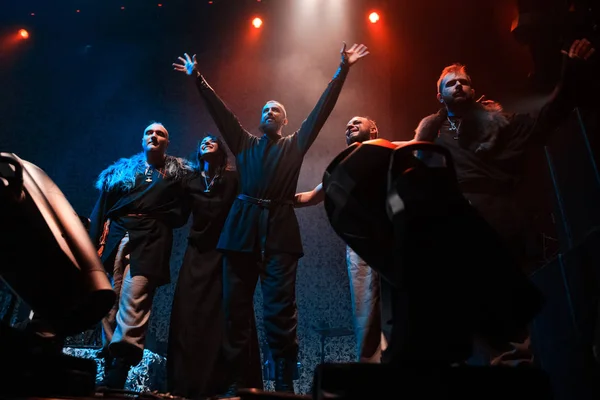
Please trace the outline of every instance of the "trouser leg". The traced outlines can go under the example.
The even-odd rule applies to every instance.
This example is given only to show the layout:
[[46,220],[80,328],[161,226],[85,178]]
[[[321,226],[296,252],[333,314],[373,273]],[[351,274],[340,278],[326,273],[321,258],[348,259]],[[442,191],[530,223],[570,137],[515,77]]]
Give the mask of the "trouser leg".
[[357,345],[357,360],[361,362],[366,362],[377,363],[381,362],[382,351],[387,347],[387,342],[382,332],[381,307],[381,297],[380,278],[378,273],[369,267],[351,248],[347,247],[347,252],[346,256],[352,302],[353,316],[353,322]]
[[297,333],[298,317],[295,291],[298,256],[294,254],[282,253],[265,254],[263,266],[261,273],[261,284],[264,310],[263,315],[267,340],[276,366],[276,372],[275,391],[293,392],[293,378],[298,356],[298,344]]
[[248,366],[252,359],[251,351],[257,351],[257,346],[251,345],[256,338],[253,334],[255,323],[254,318],[253,297],[259,275],[259,257],[253,253],[227,252],[224,258],[224,303],[226,323],[226,337],[224,347],[225,359],[230,371],[230,383],[235,384],[239,387],[246,387],[252,384],[248,380]]

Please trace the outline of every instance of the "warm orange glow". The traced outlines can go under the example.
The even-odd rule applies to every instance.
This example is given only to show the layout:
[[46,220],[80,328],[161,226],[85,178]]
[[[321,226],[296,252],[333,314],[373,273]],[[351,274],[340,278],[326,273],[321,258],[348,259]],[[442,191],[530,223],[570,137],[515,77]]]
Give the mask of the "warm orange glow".
[[27,30],[23,29],[21,29],[18,32],[18,36],[19,34],[20,38],[25,39],[29,38],[29,34]]
[[253,19],[252,24],[255,28],[259,28],[261,27],[263,22],[262,21],[260,18],[257,17]]
[[375,23],[378,22],[380,18],[378,13],[376,12],[371,12],[368,17],[371,23]]

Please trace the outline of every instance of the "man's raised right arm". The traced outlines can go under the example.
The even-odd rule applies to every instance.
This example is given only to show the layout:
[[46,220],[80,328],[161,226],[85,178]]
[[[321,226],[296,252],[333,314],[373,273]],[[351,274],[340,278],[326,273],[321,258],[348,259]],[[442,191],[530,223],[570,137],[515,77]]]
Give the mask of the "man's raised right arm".
[[183,64],[172,63],[175,70],[183,72],[191,76],[196,76],[196,85],[206,105],[209,112],[227,145],[235,156],[243,147],[244,142],[251,136],[241,125],[238,119],[225,103],[215,92],[199,72],[195,54],[191,59],[187,53],[182,57],[178,57]]

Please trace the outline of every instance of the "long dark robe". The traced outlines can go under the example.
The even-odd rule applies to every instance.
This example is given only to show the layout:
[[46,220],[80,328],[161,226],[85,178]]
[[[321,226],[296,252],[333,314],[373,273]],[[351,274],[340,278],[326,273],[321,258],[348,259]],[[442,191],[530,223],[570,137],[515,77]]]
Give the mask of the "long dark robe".
[[[186,199],[192,212],[192,223],[188,239],[188,244],[180,271],[174,296],[171,316],[167,362],[168,385],[170,393],[187,398],[197,398],[226,392],[227,367],[224,363],[222,352],[225,325],[222,300],[223,290],[223,255],[215,249],[224,223],[232,203],[238,191],[238,181],[236,171],[225,171],[209,192],[205,192],[206,182],[199,172],[184,181]],[[260,359],[256,329],[253,329],[253,339],[250,344],[252,357],[248,369],[251,373],[253,387],[263,388]]]
[[[107,271],[112,274],[111,264],[118,245],[125,234],[129,232],[130,262],[131,274],[147,276],[157,280],[158,285],[167,284],[170,280],[170,257],[173,239],[173,229],[183,226],[186,220],[182,206],[183,192],[182,179],[174,177],[166,177],[153,169],[151,182],[147,182],[144,173],[136,173],[134,188],[126,190],[118,186],[103,189],[91,214],[90,235],[93,242],[100,248],[100,239],[105,228],[105,223],[110,219],[109,228],[102,253],[101,259]],[[175,157],[167,156],[166,162],[181,164]],[[180,171],[179,175],[183,176],[186,172]]]
[[240,193],[259,199],[279,201],[272,206],[269,212],[266,232],[259,226],[263,209],[260,205],[238,199],[235,199],[219,240],[218,248],[225,251],[254,252],[260,243],[264,244],[263,250],[303,255],[298,222],[294,211],[293,202],[301,166],[305,155],[314,141],[334,107],[342,88],[349,69],[346,64],[342,64],[313,109],[298,131],[290,135],[275,139],[269,138],[266,134],[260,137],[255,136],[246,131],[233,113],[211,88],[201,75],[197,80],[197,87],[225,141],[235,157],[240,176]]

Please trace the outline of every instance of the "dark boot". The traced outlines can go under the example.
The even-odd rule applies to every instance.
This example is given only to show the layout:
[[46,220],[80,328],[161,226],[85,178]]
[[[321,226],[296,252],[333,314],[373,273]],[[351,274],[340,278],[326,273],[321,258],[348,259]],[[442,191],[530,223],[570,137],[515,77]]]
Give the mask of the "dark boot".
[[296,363],[286,359],[280,358],[275,361],[275,392],[281,392],[294,393],[293,379]]
[[104,386],[113,389],[124,389],[127,379],[131,364],[126,361],[122,358],[106,358],[104,373],[104,381],[98,386]]

